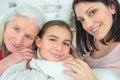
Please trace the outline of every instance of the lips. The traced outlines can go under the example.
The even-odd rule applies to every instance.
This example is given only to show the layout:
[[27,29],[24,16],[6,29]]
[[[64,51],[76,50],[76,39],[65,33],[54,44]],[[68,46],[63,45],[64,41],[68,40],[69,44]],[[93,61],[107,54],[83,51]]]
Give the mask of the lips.
[[100,27],[97,27],[92,30],[93,33],[97,31],[99,28]]
[[97,25],[95,26],[97,27],[93,26],[95,27],[91,29],[91,31],[93,34],[97,33],[101,26],[101,24]]
[[59,58],[60,58],[61,55],[57,53],[51,53],[54,57]]
[[92,33],[94,33],[99,30],[100,26],[97,27],[91,30]]

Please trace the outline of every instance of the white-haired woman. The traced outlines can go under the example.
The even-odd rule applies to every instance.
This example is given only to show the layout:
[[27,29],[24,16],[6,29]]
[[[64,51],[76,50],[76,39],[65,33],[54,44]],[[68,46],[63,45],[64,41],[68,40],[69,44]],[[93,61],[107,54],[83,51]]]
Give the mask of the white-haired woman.
[[[0,49],[1,53],[0,54],[2,57],[0,61],[0,75],[10,66],[19,62],[23,60],[28,60],[34,57],[34,53],[33,50],[35,49],[34,45],[34,41],[44,22],[44,18],[41,11],[37,8],[33,6],[27,5],[25,6],[20,6],[15,8],[11,13],[11,14],[8,15],[3,18],[0,23]],[[24,69],[26,67],[25,65]]]

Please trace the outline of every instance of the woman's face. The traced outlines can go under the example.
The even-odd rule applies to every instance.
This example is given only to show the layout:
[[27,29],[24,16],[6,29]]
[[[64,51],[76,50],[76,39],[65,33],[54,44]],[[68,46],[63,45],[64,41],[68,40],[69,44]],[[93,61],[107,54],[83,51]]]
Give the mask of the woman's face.
[[115,14],[115,9],[114,5],[108,6],[108,7],[103,4],[104,3],[98,2],[80,2],[82,3],[78,3],[75,7],[75,12],[78,20],[81,22],[84,29],[85,30],[92,35],[97,39],[99,40],[105,38],[110,30],[113,23],[113,19],[112,15]]
[[13,52],[19,49],[24,48],[28,48],[32,47],[32,45],[36,36],[37,35],[39,31],[39,27],[37,26],[36,22],[35,22],[30,19],[26,17],[15,17],[15,18],[8,22],[6,26],[6,28],[4,34],[4,41],[5,45],[9,52]]
[[71,42],[72,42],[70,30],[69,32],[66,28],[58,26],[51,26],[53,27],[49,27],[46,31],[42,38],[43,39],[37,38],[36,41],[37,47],[40,48],[40,55],[43,59],[53,61],[57,61],[66,59],[69,55]]

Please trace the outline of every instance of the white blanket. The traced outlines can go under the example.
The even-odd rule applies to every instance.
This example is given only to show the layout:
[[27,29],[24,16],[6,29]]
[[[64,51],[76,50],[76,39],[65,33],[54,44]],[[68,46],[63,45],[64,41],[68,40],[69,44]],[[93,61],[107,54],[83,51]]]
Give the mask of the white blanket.
[[[72,78],[68,76],[63,73],[63,70],[66,69],[62,64],[61,62],[52,62],[54,63],[47,61],[39,61],[39,59],[33,59],[30,64],[33,69],[31,70],[26,70],[26,65],[27,61],[23,61],[10,67],[0,76],[0,80],[75,80],[73,79]],[[98,79],[99,80],[120,80],[120,74],[116,72],[106,68],[95,68],[97,69],[92,69]]]
[[73,78],[65,74],[64,74],[63,70],[68,69],[64,67],[62,62],[61,61],[57,62],[48,61],[39,59],[32,59],[32,61],[30,63],[31,68],[39,71],[39,70],[43,72],[45,74],[50,76],[56,80],[75,80]]
[[26,67],[27,61],[23,61],[17,64],[13,65],[6,70],[0,77],[0,80],[56,80],[51,77],[42,73],[39,69],[39,71],[37,70],[31,69],[33,70],[27,70]]

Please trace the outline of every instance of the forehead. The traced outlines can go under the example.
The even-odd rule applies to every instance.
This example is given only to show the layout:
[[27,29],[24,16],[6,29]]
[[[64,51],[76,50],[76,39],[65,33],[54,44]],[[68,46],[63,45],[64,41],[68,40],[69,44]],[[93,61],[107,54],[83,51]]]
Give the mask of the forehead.
[[65,37],[71,40],[71,36],[72,38],[71,33],[66,27],[55,25],[56,26],[52,26],[47,29],[45,34],[50,35],[55,35],[59,37]]
[[78,3],[75,7],[75,10],[76,14],[81,14],[85,13],[90,9],[96,7],[103,7],[104,4],[100,2],[82,2]]
[[37,25],[37,23],[33,20],[27,17],[23,16],[19,16],[14,18],[10,21],[17,24],[18,24],[22,26],[29,25]]
[[30,34],[35,34],[36,36],[37,32],[38,34],[39,28],[36,23],[36,22],[27,17],[21,16],[19,17],[17,17],[13,18],[9,23],[8,21],[8,25],[10,22],[11,26],[11,27],[15,26],[19,28],[20,28],[20,30]]

